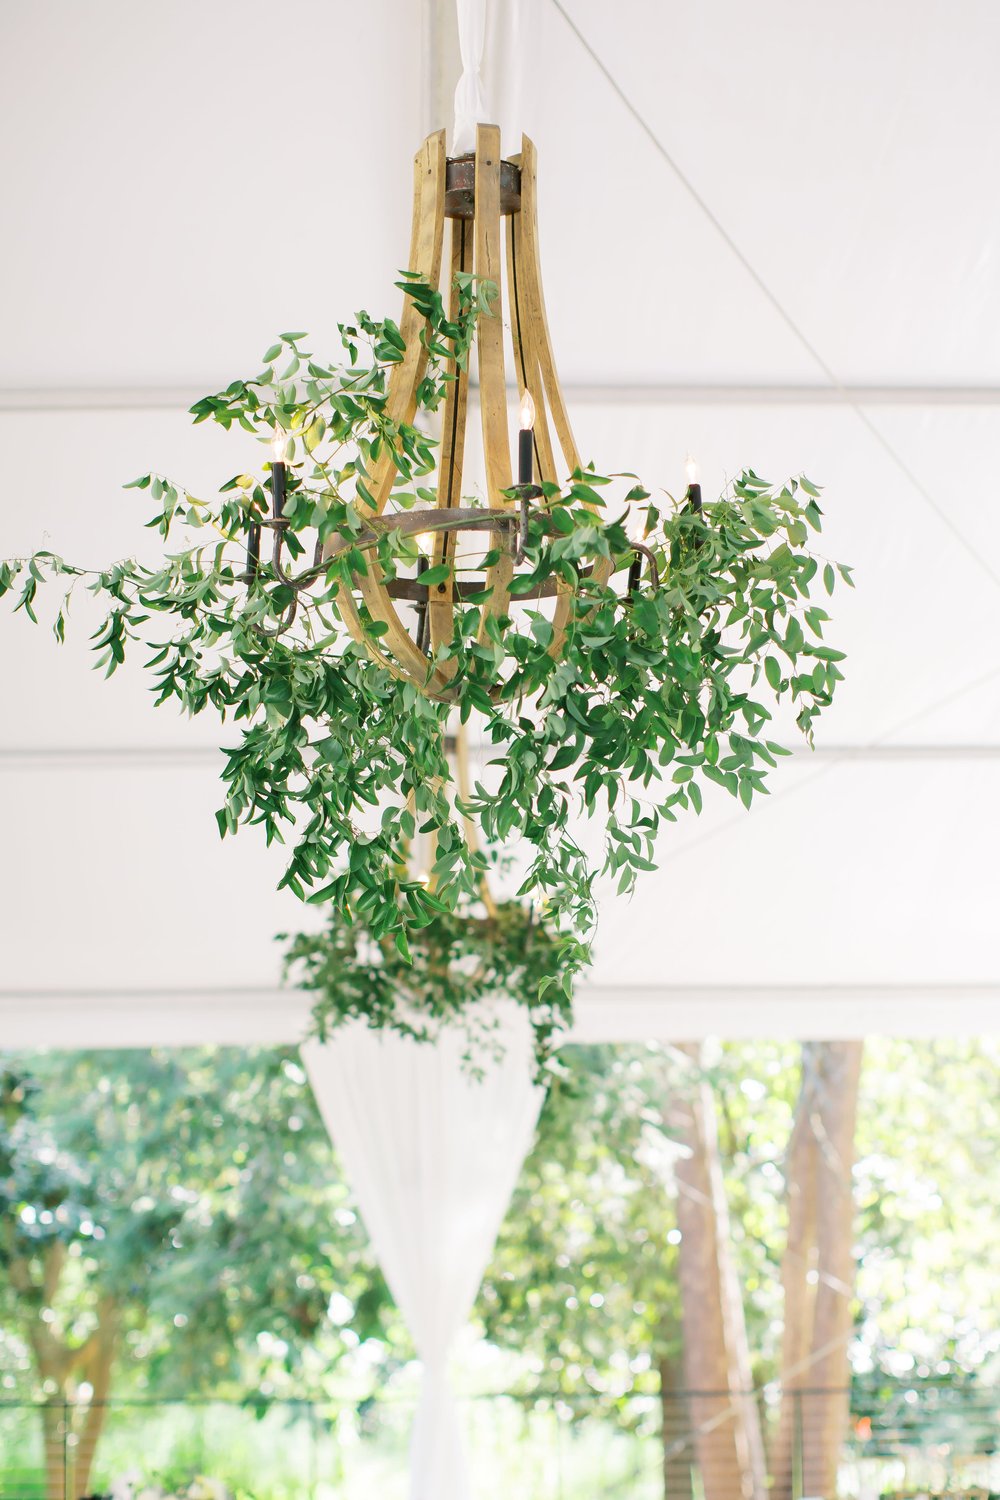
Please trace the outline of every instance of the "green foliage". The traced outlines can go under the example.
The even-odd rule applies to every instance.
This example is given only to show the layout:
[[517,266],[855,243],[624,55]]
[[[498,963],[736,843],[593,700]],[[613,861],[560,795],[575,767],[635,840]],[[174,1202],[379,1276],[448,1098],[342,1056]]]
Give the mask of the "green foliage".
[[[13,1355],[42,1302],[10,1286],[11,1255],[32,1257],[37,1279],[46,1247],[61,1239],[69,1252],[50,1325],[69,1342],[87,1339],[101,1294],[111,1292],[128,1310],[114,1394],[240,1396],[378,1396],[386,1377],[413,1353],[372,1259],[300,1066],[288,1052],[214,1049],[190,1052],[64,1054],[10,1061],[0,1085],[0,1372],[26,1393],[30,1384]],[[491,1341],[509,1353],[484,1376],[529,1401],[549,1394],[570,1410],[630,1425],[656,1406],[660,1362],[677,1362],[681,1348],[672,1102],[691,1072],[664,1046],[566,1048],[566,1083],[551,1092],[478,1301],[477,1316]],[[921,1420],[937,1423],[931,1389],[966,1392],[995,1383],[998,1363],[995,1306],[997,1071],[1000,1048],[995,1040],[919,1042],[869,1039],[860,1100],[856,1174],[859,1316],[852,1348],[856,1413],[906,1414],[902,1391],[919,1391]],[[721,1045],[709,1059],[734,1240],[758,1382],[775,1377],[781,1328],[780,1259],[785,1242],[784,1157],[799,1080],[799,1048],[790,1042]],[[975,1412],[958,1402],[960,1431],[968,1439]]]
[[861,1302],[855,1361],[860,1373],[870,1370],[908,1381],[958,1380],[964,1371],[994,1382],[1000,1377],[1000,1329],[996,1315],[997,1147],[1000,1130],[997,1083],[1000,1041],[995,1037],[917,1042],[872,1038],[866,1044],[866,1065],[862,1075],[855,1174],[859,1257],[858,1289]]
[[312,1025],[322,1040],[345,1019],[364,1019],[373,1027],[391,1029],[418,1040],[433,1040],[441,1024],[464,1024],[469,1034],[469,1058],[471,1065],[489,1047],[495,1026],[488,1004],[498,998],[525,1006],[532,1022],[538,1067],[544,1068],[559,1032],[570,1020],[570,1002],[560,987],[550,987],[540,996],[543,981],[558,969],[561,944],[530,907],[507,901],[488,914],[441,912],[409,936],[376,938],[361,922],[350,923],[335,909],[324,932],[297,934],[286,951],[286,970],[300,987],[316,994]]
[[[671,1102],[686,1081],[668,1046],[570,1047],[561,1052],[568,1084],[551,1092],[482,1289],[477,1310],[488,1337],[521,1357],[521,1391],[587,1397],[587,1410],[617,1411],[631,1392],[656,1394],[658,1362],[677,1359],[682,1340],[676,1271],[679,1246]],[[994,1386],[1000,1373],[993,1248],[997,1231],[997,1075],[1000,1047],[996,1039],[917,1041],[867,1038],[859,1107],[855,1177],[858,1312],[851,1356],[860,1411],[878,1390],[937,1383],[962,1390],[973,1377]],[[743,1042],[718,1046],[708,1071],[718,1112],[720,1148],[756,1382],[762,1384],[779,1376],[782,1321],[781,1266],[786,1226],[785,1157],[799,1081],[799,1047],[793,1043]]]
[[568,1077],[545,1101],[535,1147],[525,1165],[479,1297],[478,1310],[488,1338],[521,1354],[521,1388],[525,1394],[557,1394],[568,1402],[586,1395],[586,1410],[623,1416],[629,1395],[659,1393],[659,1361],[680,1350],[676,1247],[667,1238],[675,1223],[671,1192],[670,1139],[665,1130],[662,1093],[664,1060],[661,1049],[573,1047],[562,1056]]
[[[573,1046],[560,1053],[567,1079],[548,1096],[534,1148],[525,1165],[480,1295],[478,1311],[489,1339],[520,1352],[524,1394],[557,1393],[582,1411],[627,1418],[633,1396],[658,1397],[663,1366],[679,1366],[683,1342],[679,1291],[675,1164],[681,1151],[672,1106],[693,1087],[691,1062],[668,1046]],[[720,1147],[732,1217],[734,1255],[741,1274],[756,1377],[762,1381],[776,1374],[776,1330],[781,1332],[780,1257],[784,1244],[780,1168],[791,1123],[799,1050],[792,1044],[755,1043],[717,1047],[708,1071],[719,1115]]]
[[[133,481],[154,503],[149,525],[173,545],[157,566],[127,560],[92,574],[48,552],[0,566],[0,590],[34,620],[37,588],[49,578],[83,580],[108,608],[93,641],[100,668],[113,674],[136,642],[144,646],[158,704],[173,700],[193,715],[212,709],[241,723],[242,739],[225,752],[226,803],[217,816],[223,836],[250,822],[292,846],[282,885],[363,925],[374,941],[401,939],[476,900],[488,860],[467,837],[465,818],[477,821],[493,854],[516,845],[530,854],[519,893],[542,897],[566,946],[542,985],[559,984],[567,997],[595,923],[594,882],[606,872],[627,892],[641,872],[652,870],[659,828],[690,809],[699,814],[709,783],[750,805],[784,750],[768,735],[774,701],[789,698],[807,738],[841,677],[840,653],[823,640],[826,611],[807,602],[821,564],[805,547],[822,522],[815,487],[805,478],[775,488],[747,469],[723,497],[700,508],[634,487],[614,506],[612,481],[591,471],[574,473],[564,491],[548,483],[530,521],[509,607],[493,615],[488,588],[465,595],[455,609],[454,637],[434,650],[426,691],[399,677],[385,625],[354,600],[358,580],[376,566],[387,580],[416,574],[419,546],[399,525],[408,508],[434,502],[435,443],[419,426],[393,420],[387,405],[387,378],[406,353],[397,324],[362,315],[341,329],[345,363],[320,363],[290,331],[267,350],[263,371],[195,404],[195,419],[289,441],[284,543],[287,560],[315,590],[298,596],[275,555],[247,579],[246,540],[268,511],[266,479],[241,472],[209,503],[154,474]],[[460,315],[450,322],[440,294],[412,276],[399,283],[423,316],[428,365],[418,396],[422,412],[438,407],[455,365],[465,365],[477,317],[489,315],[490,285],[459,277]],[[476,721],[492,754],[487,779],[457,798],[445,746],[451,714]],[[372,518],[366,504],[373,465],[389,453],[396,478],[388,512]],[[405,851],[417,830],[436,835],[431,887],[406,873]],[[564,642],[531,591],[554,586],[573,596]],[[572,820],[580,809],[605,827],[603,866],[575,841]],[[631,513],[640,524],[652,565],[644,582],[624,584],[634,555],[626,524]],[[501,555],[497,542],[472,570],[479,573]],[[347,628],[357,609],[364,639],[359,644]],[[66,609],[59,610],[54,632],[62,639]],[[833,590],[835,569],[825,566],[824,587]]]
[[[60,1365],[69,1381],[74,1373],[72,1351],[83,1348],[102,1318],[114,1314],[120,1380],[140,1376],[163,1394],[223,1393],[252,1384],[264,1394],[316,1388],[362,1340],[382,1335],[387,1293],[331,1154],[304,1072],[293,1055],[213,1048],[200,1052],[74,1053],[9,1063],[0,1077],[0,1101],[16,1101],[17,1118],[0,1111],[0,1321],[19,1328],[27,1357],[39,1317],[67,1355]],[[33,1360],[31,1377],[39,1383],[48,1374]],[[333,1324],[329,1315],[333,1296],[342,1310]]]

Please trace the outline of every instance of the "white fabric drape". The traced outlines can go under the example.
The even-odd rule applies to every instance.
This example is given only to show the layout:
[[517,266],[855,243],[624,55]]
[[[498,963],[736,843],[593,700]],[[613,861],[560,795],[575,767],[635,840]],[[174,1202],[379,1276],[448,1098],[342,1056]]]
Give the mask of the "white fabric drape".
[[494,0],[488,9],[486,38],[482,71],[492,121],[500,126],[504,155],[520,152],[522,131],[534,136],[537,123],[536,96],[539,85],[539,45],[540,29],[539,0]]
[[468,1500],[469,1493],[456,1407],[446,1374],[449,1350],[470,1311],[534,1131],[543,1092],[534,1085],[530,1030],[525,1014],[510,1004],[498,1012],[502,1056],[477,1058],[483,1077],[473,1077],[462,1061],[469,1044],[463,1032],[446,1028],[436,1043],[417,1044],[392,1033],[377,1033],[359,1022],[342,1028],[326,1043],[309,1042],[301,1049],[318,1105],[350,1181],[366,1228],[392,1294],[410,1329],[425,1372],[411,1450],[411,1500]]
[[476,143],[476,125],[488,121],[481,70],[486,30],[486,0],[457,0],[457,11],[459,42],[463,70],[455,94],[455,117],[452,154],[458,155],[473,151]]
[[476,125],[487,121],[500,125],[505,153],[519,151],[522,131],[532,132],[532,107],[538,81],[537,68],[539,26],[539,0],[494,0],[487,6],[486,0],[456,0],[459,45],[463,70],[455,94],[455,117],[451,153],[456,156],[475,149]]

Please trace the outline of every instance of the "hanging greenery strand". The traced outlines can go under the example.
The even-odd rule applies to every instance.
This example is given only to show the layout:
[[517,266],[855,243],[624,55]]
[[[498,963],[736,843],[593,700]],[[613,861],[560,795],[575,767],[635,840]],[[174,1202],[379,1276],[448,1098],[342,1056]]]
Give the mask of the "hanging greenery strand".
[[[749,805],[784,750],[769,734],[774,702],[789,697],[807,738],[841,677],[841,654],[822,639],[828,614],[808,597],[818,576],[828,594],[850,570],[819,561],[805,546],[822,521],[816,488],[803,478],[775,488],[747,470],[720,499],[698,506],[632,486],[625,495],[605,476],[578,469],[565,487],[544,482],[530,508],[510,490],[512,524],[479,526],[488,539],[470,564],[457,549],[429,568],[407,513],[436,498],[424,481],[435,469],[437,445],[420,424],[466,365],[476,320],[489,316],[494,287],[459,273],[450,315],[438,291],[410,274],[399,283],[418,315],[426,360],[413,424],[393,419],[387,409],[387,380],[407,351],[397,323],[362,315],[341,330],[345,361],[322,363],[304,348],[305,334],[287,332],[267,350],[261,372],[195,404],[194,419],[285,441],[281,514],[269,515],[268,482],[247,472],[230,479],[211,503],[152,473],[132,482],[155,503],[149,523],[171,547],[155,566],[129,560],[92,572],[47,551],[0,565],[0,591],[34,621],[38,589],[54,579],[85,586],[107,606],[93,643],[99,666],[111,675],[138,643],[159,704],[175,701],[193,715],[212,709],[240,723],[241,739],[224,753],[225,801],[217,820],[224,836],[251,822],[292,848],[281,885],[364,925],[373,942],[408,956],[407,936],[477,901],[483,877],[498,852],[522,847],[520,894],[542,898],[566,948],[539,982],[569,994],[595,923],[595,879],[605,872],[626,892],[640,872],[652,869],[660,825],[701,806],[710,782]],[[421,686],[358,583],[375,576],[428,606],[437,587],[455,588],[451,635],[431,645]],[[444,740],[449,714],[474,723],[489,764],[457,800]],[[417,831],[434,831],[435,854],[430,887],[407,872],[403,852]],[[375,516],[366,499],[366,477],[388,453],[395,472],[389,507]],[[579,806],[604,828],[604,853],[595,861],[576,840],[574,822]],[[556,644],[548,597],[561,600],[566,634]],[[517,552],[503,576],[509,598],[499,604],[488,581]],[[469,842],[466,819],[480,827],[488,854]],[[53,625],[59,641],[65,634],[66,600]]]

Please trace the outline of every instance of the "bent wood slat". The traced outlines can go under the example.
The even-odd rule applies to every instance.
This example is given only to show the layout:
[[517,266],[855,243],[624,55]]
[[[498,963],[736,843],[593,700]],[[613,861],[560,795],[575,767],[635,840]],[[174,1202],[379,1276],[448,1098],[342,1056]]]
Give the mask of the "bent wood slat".
[[[503,493],[512,483],[510,443],[505,372],[504,347],[500,181],[500,130],[494,125],[478,125],[475,165],[475,268],[477,276],[496,284],[497,294],[492,313],[478,316],[477,335],[480,408],[489,506],[511,508]],[[499,533],[493,536],[493,546],[501,548],[500,560],[487,571],[485,586],[493,592],[482,608],[479,639],[486,639],[489,618],[506,614],[514,560]]]
[[[434,287],[440,279],[443,236],[446,163],[445,131],[429,136],[414,159],[414,198],[409,269],[420,273]],[[381,640],[402,667],[404,676],[435,697],[444,680],[439,672],[429,676],[429,662],[405,627],[386,588],[382,569],[375,558],[368,558],[368,574],[356,576],[355,580],[373,618],[385,622],[388,628]],[[411,423],[416,412],[416,393],[426,368],[427,354],[420,337],[425,320],[407,297],[400,320],[400,331],[406,347],[404,357],[390,374],[386,410],[393,422]],[[366,480],[374,504],[370,507],[359,497],[361,511],[382,513],[397,473],[391,450],[382,454]],[[379,650],[383,663],[387,658],[384,650]]]
[[511,486],[511,461],[505,376],[500,193],[500,135],[498,127],[481,125],[477,129],[475,208],[475,268],[477,276],[496,285],[497,297],[491,314],[481,314],[477,322],[477,335],[481,415],[489,504],[501,508],[510,504],[502,492]]
[[[537,226],[537,153],[533,142],[525,134],[522,138],[521,165],[521,201],[518,274],[519,286],[525,298],[533,345],[557,437],[566,464],[570,472],[582,467],[558,377],[548,324],[542,285]],[[574,591],[567,586],[559,591],[553,618],[554,635],[548,653],[555,658],[561,653],[574,601]],[[614,567],[607,559],[596,558],[591,575],[597,583],[606,583]]]
[[533,346],[556,433],[565,462],[570,472],[581,466],[579,452],[576,445],[556,370],[542,287],[537,226],[537,152],[529,137],[523,135],[521,155],[521,208],[518,230],[520,256],[518,269],[520,286],[526,299]]
[[[449,372],[454,377],[446,392],[442,423],[442,437],[437,504],[440,509],[456,509],[460,507],[467,416],[468,368],[460,369],[455,361],[450,361]],[[471,223],[464,218],[451,220],[450,318],[455,322],[459,308],[459,297],[455,285],[455,275],[471,271],[473,263],[473,236]],[[435,587],[428,599],[431,651],[452,640],[454,615],[454,577],[449,577],[443,585]],[[443,532],[434,539],[433,562],[436,566],[448,561],[454,566],[457,560],[457,535]]]
[[[442,258],[445,187],[447,165],[444,129],[428,137],[414,159],[414,201],[408,270],[419,273],[433,288],[439,284]],[[390,371],[385,410],[393,423],[411,423],[416,412],[416,393],[426,368],[427,354],[420,337],[426,322],[409,297],[405,297],[399,327],[405,346],[404,359]],[[379,456],[366,482],[377,512],[383,511],[397,473],[391,450]],[[369,508],[362,499],[362,508]]]
[[356,643],[363,647],[372,659],[398,680],[404,681],[411,680],[408,673],[397,663],[383,653],[373,638],[366,632],[354,599],[347,587],[341,586],[336,599],[336,605],[352,637]]
[[[534,301],[532,280],[521,277],[521,269],[527,256],[524,228],[527,216],[534,213],[534,200],[532,196],[526,208],[523,197],[521,211],[508,219],[506,238],[509,314],[519,395],[523,396],[525,389],[529,390],[535,402],[534,450],[539,482],[554,482],[558,479],[549,429],[544,390],[538,361],[537,338],[540,316]],[[532,231],[527,244],[532,245],[537,228],[532,220]],[[521,159],[519,155],[510,159],[520,167]]]
[[427,685],[426,663],[422,676],[418,679],[395,660],[382,651],[375,638],[367,633],[354,599],[347,587],[341,587],[337,594],[336,604],[353,639],[364,648],[371,658],[397,680],[411,682],[421,688],[429,697],[443,701],[450,701],[452,695],[438,684],[436,678],[431,685]]

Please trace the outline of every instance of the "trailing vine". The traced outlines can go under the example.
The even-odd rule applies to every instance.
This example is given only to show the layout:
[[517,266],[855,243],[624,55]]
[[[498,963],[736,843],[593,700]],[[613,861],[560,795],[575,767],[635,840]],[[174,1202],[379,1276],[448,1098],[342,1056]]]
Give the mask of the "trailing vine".
[[365,924],[349,920],[334,908],[324,931],[298,934],[290,941],[285,954],[286,977],[314,996],[313,1031],[323,1041],[344,1021],[355,1019],[422,1041],[432,1041],[443,1025],[458,1025],[466,1030],[469,1047],[468,1059],[473,1066],[490,1050],[496,1025],[492,1002],[502,1000],[524,1006],[533,1029],[536,1067],[543,1074],[559,1035],[571,1018],[570,999],[559,986],[540,997],[541,984],[566,960],[558,937],[530,906],[511,901],[499,903],[491,912],[440,912],[410,936],[405,957],[390,938],[375,939]]
[[[828,595],[849,570],[811,555],[806,539],[822,525],[817,489],[803,477],[776,488],[747,469],[720,499],[699,506],[581,470],[562,488],[548,483],[528,520],[508,610],[492,615],[487,590],[467,589],[455,609],[453,637],[433,651],[432,670],[447,687],[437,698],[398,678],[384,626],[355,599],[356,581],[376,561],[386,579],[416,577],[421,542],[399,528],[407,509],[432,503],[437,444],[421,424],[468,357],[478,316],[489,316],[491,286],[457,277],[459,315],[449,318],[440,293],[408,274],[399,284],[423,316],[427,363],[414,424],[393,421],[387,405],[388,375],[407,353],[397,324],[362,314],[340,329],[345,358],[324,364],[304,348],[305,334],[289,331],[267,350],[262,371],[194,404],[194,417],[268,441],[278,429],[289,441],[283,540],[289,567],[315,584],[306,596],[266,554],[248,578],[247,540],[266,517],[269,501],[264,473],[239,472],[208,502],[156,473],[132,481],[154,507],[148,523],[168,545],[153,567],[130,558],[91,572],[47,550],[0,564],[0,591],[34,621],[41,586],[64,581],[69,592],[55,615],[55,635],[64,638],[69,594],[80,584],[104,602],[104,620],[93,640],[98,665],[110,675],[140,646],[158,704],[175,702],[192,715],[211,709],[240,726],[239,739],[224,751],[225,800],[216,817],[223,836],[250,822],[290,848],[282,883],[303,899],[331,906],[328,958],[302,938],[292,952],[326,998],[321,1014],[392,1014],[389,986],[418,934],[427,956],[454,949],[456,913],[468,911],[491,864],[506,851],[525,849],[519,894],[545,901],[553,945],[518,971],[544,995],[553,983],[568,998],[595,922],[595,880],[604,872],[628,892],[639,873],[653,869],[660,826],[701,807],[710,783],[750,805],[785,750],[768,730],[775,701],[790,698],[807,739],[840,680],[842,655],[823,639],[828,615],[809,595],[817,581]],[[457,796],[447,752],[448,723],[471,721],[491,763],[481,779]],[[574,594],[565,640],[553,651],[553,623],[532,593],[551,579]],[[397,470],[389,508],[372,517],[365,478],[386,451]],[[427,882],[407,871],[405,851],[420,832],[434,834],[434,864]],[[580,807],[604,827],[604,858],[593,861],[573,836]],[[461,557],[419,575],[430,586],[462,566]],[[431,982],[428,1014],[448,1009],[444,986]],[[496,978],[496,961],[474,933],[467,942]],[[348,599],[364,627],[361,643],[344,626]],[[347,959],[361,967],[331,987],[332,964]],[[630,573],[639,533],[645,557],[643,580]],[[601,558],[613,564],[610,582],[600,583],[591,568]],[[512,908],[492,934],[516,932]],[[481,830],[487,853],[468,837],[468,820]]]

